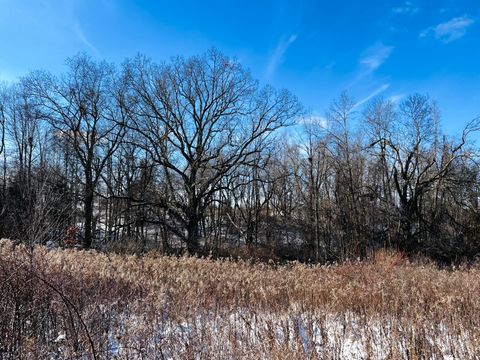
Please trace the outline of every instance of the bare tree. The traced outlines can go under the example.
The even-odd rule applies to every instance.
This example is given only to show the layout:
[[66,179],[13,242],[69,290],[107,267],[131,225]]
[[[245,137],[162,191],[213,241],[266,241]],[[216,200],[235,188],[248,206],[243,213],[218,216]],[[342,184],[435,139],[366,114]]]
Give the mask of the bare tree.
[[40,72],[32,74],[28,79],[30,91],[37,99],[42,109],[44,118],[48,121],[54,130],[60,132],[71,145],[83,171],[84,234],[83,246],[87,248],[91,246],[93,234],[92,227],[94,211],[94,201],[95,189],[108,160],[118,147],[124,134],[126,118],[122,106],[122,83],[118,80],[114,67],[104,62],[97,63],[85,55],[81,54],[67,60],[69,72],[59,78]]
[[364,231],[362,215],[360,210],[362,201],[363,183],[362,177],[364,169],[363,160],[358,139],[353,136],[359,134],[353,130],[353,123],[355,119],[356,102],[344,91],[339,97],[332,102],[327,112],[327,119],[329,123],[330,151],[334,154],[335,180],[335,187],[334,191],[337,210],[337,220],[341,225],[342,231],[339,236],[341,253],[348,258],[350,253],[366,257],[367,246]]
[[127,65],[126,70],[131,76],[132,84],[137,100],[132,128],[143,136],[146,141],[142,146],[150,153],[155,162],[164,169],[165,180],[171,190],[169,199],[164,198],[157,204],[165,209],[176,224],[169,222],[169,228],[186,243],[189,252],[196,252],[199,248],[199,223],[212,200],[214,194],[222,189],[221,180],[240,166],[253,165],[256,157],[267,145],[274,131],[288,124],[301,110],[296,99],[286,91],[276,91],[270,88],[259,89],[258,85],[237,61],[228,58],[213,50],[204,55],[187,59],[176,58],[170,64],[156,65],[143,58],[138,58]]
[[[0,155],[3,161],[2,168],[2,185],[0,199],[0,216],[4,217],[6,206],[5,202],[7,181],[7,167],[5,135],[6,113],[6,109],[8,102],[8,90],[6,84],[0,84],[0,133],[1,131]],[[0,221],[0,231],[2,231],[3,225]]]
[[[464,150],[468,135],[473,131],[478,130],[478,121],[470,122],[463,132],[459,142],[449,144],[445,142],[441,154],[437,153],[436,124],[436,109],[430,99],[424,95],[414,94],[403,101],[396,115],[391,115],[391,105],[379,103],[373,108],[377,111],[376,116],[371,110],[367,115],[367,119],[372,130],[375,134],[376,138],[370,146],[378,149],[385,177],[384,189],[388,189],[388,196],[396,212],[396,218],[398,222],[398,239],[397,246],[405,251],[410,252],[419,248],[419,237],[426,229],[424,221],[423,205],[428,201],[428,197],[438,184],[447,180],[454,175],[459,164],[459,160],[469,155]],[[384,120],[397,119],[397,126],[394,128]]]

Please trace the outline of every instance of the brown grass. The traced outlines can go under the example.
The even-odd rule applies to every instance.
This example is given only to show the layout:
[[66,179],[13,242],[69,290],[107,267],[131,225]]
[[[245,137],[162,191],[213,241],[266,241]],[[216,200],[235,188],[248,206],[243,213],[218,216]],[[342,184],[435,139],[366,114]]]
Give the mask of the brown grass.
[[[328,266],[257,264],[241,261],[164,257],[153,254],[144,257],[113,255],[70,250],[47,251],[39,246],[31,253],[21,246],[13,248],[11,242],[3,241],[0,245],[0,359],[88,358],[157,359],[442,359],[448,356],[453,359],[475,359],[480,348],[480,301],[480,271],[476,268],[452,271],[439,269],[431,265],[410,265],[400,254],[380,254],[370,262]],[[65,340],[55,341],[59,334],[65,334]]]

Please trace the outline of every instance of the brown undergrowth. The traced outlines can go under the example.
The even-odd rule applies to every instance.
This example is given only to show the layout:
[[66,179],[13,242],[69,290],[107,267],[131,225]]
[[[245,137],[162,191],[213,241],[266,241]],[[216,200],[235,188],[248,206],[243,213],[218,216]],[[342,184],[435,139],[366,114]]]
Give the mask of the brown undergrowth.
[[411,265],[399,254],[379,254],[373,261],[331,266],[312,266],[296,263],[278,266],[274,264],[255,264],[239,261],[153,256],[141,257],[103,254],[92,251],[28,249],[3,240],[0,244],[0,359],[63,359],[67,358],[128,359],[427,359],[474,359],[480,352],[480,301],[480,271],[475,267],[453,271],[439,269],[432,265]]

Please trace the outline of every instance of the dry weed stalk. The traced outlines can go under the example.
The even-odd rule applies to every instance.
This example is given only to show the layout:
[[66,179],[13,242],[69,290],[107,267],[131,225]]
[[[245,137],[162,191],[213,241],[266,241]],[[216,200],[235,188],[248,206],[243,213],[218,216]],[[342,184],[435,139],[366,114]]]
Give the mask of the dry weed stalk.
[[[394,254],[381,260],[332,266],[310,266],[298,263],[281,266],[240,261],[148,256],[144,257],[109,255],[89,251],[57,250],[49,251],[37,246],[31,254],[21,246],[13,248],[10,242],[2,241],[0,245],[0,359],[61,358],[80,356],[91,358],[95,352],[99,358],[208,359],[441,359],[448,356],[454,359],[474,359],[480,347],[480,305],[478,298],[480,287],[480,272],[476,267],[454,271],[438,269],[432,265],[413,265]],[[58,293],[41,281],[39,277],[46,279],[77,308],[89,332],[82,331],[79,317],[72,318]],[[54,342],[60,332],[66,334],[64,341]],[[88,333],[93,343],[94,351],[89,345]]]

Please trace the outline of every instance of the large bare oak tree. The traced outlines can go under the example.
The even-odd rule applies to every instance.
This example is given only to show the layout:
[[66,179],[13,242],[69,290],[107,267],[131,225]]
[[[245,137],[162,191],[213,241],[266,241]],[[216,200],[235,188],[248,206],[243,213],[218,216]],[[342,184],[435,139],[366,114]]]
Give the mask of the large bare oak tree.
[[262,88],[238,62],[213,50],[203,55],[186,59],[178,57],[168,64],[157,65],[141,56],[127,63],[124,70],[129,74],[134,95],[132,105],[134,122],[130,126],[142,136],[139,145],[150,153],[155,163],[163,168],[165,179],[170,190],[156,204],[168,211],[168,225],[186,244],[189,252],[196,252],[199,248],[199,224],[214,195],[224,187],[220,181],[241,166],[255,165],[255,157],[269,144],[273,132],[291,123],[301,110],[299,103],[287,90],[277,91],[269,87]]

